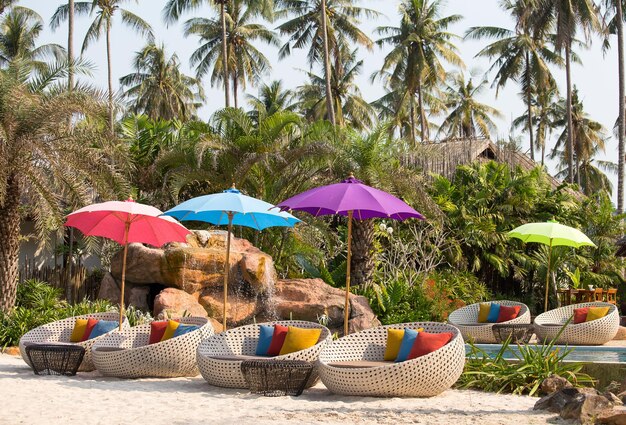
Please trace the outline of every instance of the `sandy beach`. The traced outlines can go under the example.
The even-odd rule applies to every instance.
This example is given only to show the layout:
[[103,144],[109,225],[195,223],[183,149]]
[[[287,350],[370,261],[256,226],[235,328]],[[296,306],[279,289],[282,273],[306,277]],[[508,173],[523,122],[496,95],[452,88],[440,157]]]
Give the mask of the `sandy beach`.
[[422,424],[565,424],[570,422],[559,419],[557,415],[531,411],[537,398],[493,394],[471,391],[450,390],[434,398],[422,399],[342,397],[332,394],[320,383],[299,397],[266,397],[253,395],[243,390],[223,389],[209,386],[200,376],[192,378],[123,380],[103,377],[97,372],[81,373],[74,377],[36,376],[19,357],[0,354],[0,392],[4,404],[0,412],[0,424],[107,424],[148,423],[152,425],[169,424],[279,424],[284,423],[329,424],[342,423],[371,424],[397,424],[401,423]]

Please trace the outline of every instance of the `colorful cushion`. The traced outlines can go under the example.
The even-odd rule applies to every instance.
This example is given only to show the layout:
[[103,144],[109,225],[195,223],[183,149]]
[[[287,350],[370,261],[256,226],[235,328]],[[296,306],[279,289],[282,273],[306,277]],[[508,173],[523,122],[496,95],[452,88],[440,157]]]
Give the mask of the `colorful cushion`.
[[576,324],[584,323],[586,321],[588,312],[589,312],[589,308],[575,308],[573,311],[573,317],[574,315],[573,323]]
[[275,324],[274,329],[272,340],[268,349],[267,354],[269,356],[275,356],[279,355],[288,332],[288,327],[283,325]]
[[586,319],[587,322],[599,319],[607,315],[609,310],[609,307],[589,307],[589,310],[587,314]]
[[74,327],[72,333],[70,337],[70,342],[81,342],[84,334],[87,327],[88,321],[88,319],[77,319],[75,322]]
[[517,318],[521,308],[521,306],[510,306],[500,305],[499,313],[498,317],[497,322],[498,323],[509,321]]
[[85,341],[91,338],[91,334],[94,328],[99,321],[98,319],[90,318],[89,317],[85,331],[81,340],[81,341]]
[[105,334],[119,327],[119,321],[113,321],[99,320],[97,324],[94,327],[90,334],[89,339],[95,338]]
[[199,326],[190,324],[180,324],[176,329],[172,337],[173,338],[192,332],[199,329]]
[[268,352],[272,339],[274,331],[274,327],[267,325],[260,325],[260,329],[259,338],[255,354],[258,356],[266,356]]
[[384,361],[393,361],[397,358],[403,338],[405,333],[404,329],[395,329],[387,328],[387,339],[385,352],[384,357]]
[[160,342],[166,329],[168,322],[166,321],[154,321],[150,324],[151,326],[149,340],[149,344],[152,344]]
[[179,326],[181,324],[177,321],[171,320],[168,320],[164,333],[161,339],[161,341],[165,341],[173,337],[174,333]]
[[479,309],[477,322],[480,323],[486,323],[490,312],[491,307],[491,303],[489,302],[484,302],[479,304]]
[[495,303],[491,303],[489,314],[487,320],[488,323],[496,323],[498,319],[501,306],[500,305],[500,304]]
[[446,345],[452,338],[453,334],[448,332],[444,333],[435,333],[419,332],[417,337],[407,358],[407,360],[413,359],[433,352]]
[[304,350],[313,346],[317,343],[320,337],[322,329],[320,328],[301,328],[289,326],[285,339],[279,354],[283,355]]
[[405,361],[408,357],[412,348],[414,342],[419,332],[405,327],[403,338],[399,350],[398,355],[395,360],[395,362],[400,362]]

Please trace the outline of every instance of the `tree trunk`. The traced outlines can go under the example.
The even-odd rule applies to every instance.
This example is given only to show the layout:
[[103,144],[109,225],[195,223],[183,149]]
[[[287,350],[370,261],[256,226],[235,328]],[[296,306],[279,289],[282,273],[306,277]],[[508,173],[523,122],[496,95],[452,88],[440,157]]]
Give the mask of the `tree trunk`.
[[417,86],[418,104],[420,115],[420,135],[422,143],[426,143],[428,136],[428,131],[425,114],[423,100],[421,77],[417,80]]
[[232,80],[233,84],[233,97],[234,107],[238,109],[238,83],[237,79],[238,77],[236,71],[234,71]]
[[327,24],[326,0],[322,0],[321,5],[323,42],[324,52],[325,86],[326,84],[326,102],[329,121],[334,125],[336,125],[334,106],[332,95],[331,82],[331,75],[330,56],[328,39]]
[[111,30],[111,22],[109,18],[106,25],[106,35],[107,57],[108,81],[108,87],[109,119],[110,131],[112,135],[114,131],[114,122],[113,99],[112,67],[111,50],[111,40],[110,36]]
[[16,176],[10,175],[7,180],[7,192],[5,198],[4,205],[0,207],[0,239],[3,243],[0,243],[0,312],[7,313],[15,306],[18,278],[19,256],[20,222],[20,191],[19,182]]
[[566,103],[567,125],[567,144],[566,148],[568,151],[568,179],[569,183],[574,183],[574,153],[573,132],[572,109],[572,97],[571,74],[571,62],[570,57],[571,45],[571,41],[567,41],[565,45],[566,73],[566,86],[567,92]]
[[[528,84],[526,92],[526,98],[528,119],[527,124],[529,134],[530,152],[530,157],[533,162],[535,161],[534,151],[534,147],[532,117],[532,99],[531,84]],[[527,51],[526,56],[526,71],[527,75],[530,75],[530,61],[529,54]]]
[[416,126],[415,119],[414,102],[413,97],[411,97],[410,102],[410,127],[411,143],[414,147],[416,143]]
[[619,88],[618,92],[619,96],[619,106],[618,129],[619,133],[618,142],[618,177],[617,212],[622,213],[624,209],[624,182],[625,174],[624,170],[625,154],[626,156],[625,147],[625,96],[626,98],[624,83],[624,51],[623,28],[623,18],[622,1],[615,1],[616,7],[617,33],[618,41],[618,72]]
[[351,286],[356,287],[367,287],[372,281],[374,270],[373,241],[374,241],[374,222],[372,219],[362,220],[355,219],[353,221],[351,271]]
[[68,90],[71,91],[74,86],[74,48],[73,44],[74,22],[74,0],[69,0],[68,3],[68,57],[69,61],[68,78]]
[[223,67],[224,90],[225,94],[225,107],[230,107],[229,67],[228,59],[227,38],[226,17],[225,4],[227,0],[220,0],[221,6],[220,13],[222,32],[222,45]]

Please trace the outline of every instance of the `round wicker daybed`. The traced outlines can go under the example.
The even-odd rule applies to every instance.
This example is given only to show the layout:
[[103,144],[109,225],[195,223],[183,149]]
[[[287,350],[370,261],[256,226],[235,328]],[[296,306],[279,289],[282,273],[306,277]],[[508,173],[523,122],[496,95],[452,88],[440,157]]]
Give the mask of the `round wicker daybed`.
[[[492,328],[495,323],[478,323],[478,315],[480,303],[475,303],[456,310],[451,313],[448,318],[448,322],[459,329],[465,340],[475,343],[488,343],[493,344],[497,343]],[[517,317],[511,320],[499,323],[498,324],[531,324],[530,312],[528,308],[525,304],[513,301],[504,300],[492,301],[492,303],[498,304],[506,306],[520,306],[521,308]]]
[[575,324],[572,322],[565,327],[556,342],[560,344],[583,345],[602,345],[613,339],[618,332],[620,320],[618,311],[615,305],[602,302],[589,302],[584,303],[569,305],[542,313],[535,318],[534,326],[536,335],[539,342],[548,342],[554,339],[561,330],[565,324],[573,315],[574,309],[588,307],[610,307],[606,316],[592,321]]
[[[113,331],[95,338],[76,343],[70,343],[70,337],[77,319],[87,319],[91,318],[100,320],[115,321],[119,321],[119,313],[113,312],[107,312],[105,313],[95,313],[71,317],[58,321],[46,324],[31,330],[22,336],[19,343],[20,353],[24,361],[31,367],[25,348],[30,343],[64,343],[80,345],[86,350],[80,367],[77,371],[84,372],[93,371],[95,368],[92,361],[91,352],[91,347],[99,340],[105,337]],[[123,328],[129,328],[128,320],[124,317]]]
[[[260,324],[247,325],[232,329],[212,336],[202,341],[197,349],[197,363],[203,377],[209,384],[220,387],[235,388],[248,388],[241,369],[241,363],[245,360],[269,359],[276,360],[299,360],[316,363],[321,349],[333,339],[328,328],[317,323],[305,321],[275,321],[261,324],[270,325],[279,324],[285,326],[292,326],[302,328],[318,328],[322,330],[319,340],[313,347],[292,353],[273,357],[261,357],[255,355],[260,331]],[[306,387],[314,385],[318,378],[317,368],[314,368]]]
[[[369,329],[343,337],[324,348],[319,358],[319,372],[321,380],[331,392],[344,395],[390,397],[428,397],[437,395],[450,388],[460,378],[465,362],[465,351],[464,342],[459,330],[450,325],[436,322],[418,322],[383,326]],[[399,329],[411,328],[415,330],[421,328],[430,333],[450,332],[454,335],[450,342],[436,351],[414,359],[396,363],[383,361],[386,347],[388,328]]]
[[139,325],[128,329],[121,332],[117,331],[98,341],[92,348],[92,357],[96,369],[104,375],[122,378],[134,378],[147,377],[166,378],[198,375],[199,371],[195,359],[195,352],[201,340],[214,334],[214,330],[208,319],[200,317],[187,317],[178,319],[179,323],[200,326],[197,330],[153,344],[148,344],[151,328],[150,324]]

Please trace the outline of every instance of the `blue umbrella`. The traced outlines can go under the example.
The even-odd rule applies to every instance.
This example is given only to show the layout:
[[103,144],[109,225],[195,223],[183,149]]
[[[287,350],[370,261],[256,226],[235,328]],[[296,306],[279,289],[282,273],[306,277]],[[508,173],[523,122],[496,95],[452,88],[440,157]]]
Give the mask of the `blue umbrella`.
[[223,327],[226,331],[226,318],[227,288],[229,273],[230,239],[233,224],[253,228],[260,231],[269,227],[292,227],[300,221],[292,215],[280,210],[270,203],[244,195],[233,184],[232,188],[219,193],[192,198],[165,212],[164,215],[169,215],[181,221],[202,221],[217,225],[228,225],[227,246],[225,266],[224,283]]

